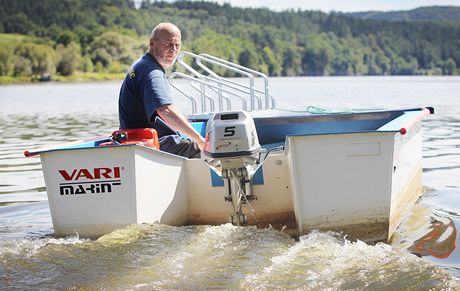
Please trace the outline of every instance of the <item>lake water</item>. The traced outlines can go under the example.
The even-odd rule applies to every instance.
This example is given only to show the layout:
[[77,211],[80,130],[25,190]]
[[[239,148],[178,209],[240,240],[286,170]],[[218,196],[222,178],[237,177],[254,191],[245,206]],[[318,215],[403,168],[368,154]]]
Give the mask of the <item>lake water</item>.
[[[436,113],[423,121],[423,174],[424,194],[396,232],[390,244],[369,245],[361,242],[351,242],[339,234],[315,231],[296,240],[276,230],[251,227],[237,227],[229,225],[174,227],[158,224],[129,226],[94,240],[76,237],[54,238],[52,224],[39,158],[23,158],[23,150],[99,135],[109,135],[117,126],[117,101],[120,82],[77,83],[65,84],[53,83],[0,86],[0,289],[111,289],[134,290],[141,289],[306,289],[310,290],[337,289],[460,289],[460,252],[455,246],[460,242],[457,233],[460,220],[460,77],[324,77],[318,78],[274,78],[270,80],[270,89],[277,99],[277,108],[302,110],[311,105],[327,109],[354,108],[410,108],[428,105],[435,108]],[[176,103],[187,113],[191,111],[187,99],[176,95]]]

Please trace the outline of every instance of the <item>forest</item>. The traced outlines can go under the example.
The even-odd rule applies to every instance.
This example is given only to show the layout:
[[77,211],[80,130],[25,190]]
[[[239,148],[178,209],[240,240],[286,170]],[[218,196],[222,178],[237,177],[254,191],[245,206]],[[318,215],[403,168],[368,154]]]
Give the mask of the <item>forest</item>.
[[390,21],[360,18],[341,13],[324,13],[317,11],[289,10],[277,12],[264,8],[241,8],[200,1],[180,1],[172,2],[120,0],[20,0],[16,1],[0,0],[0,81],[36,80],[50,76],[54,79],[65,78],[90,78],[121,77],[135,60],[147,50],[149,34],[154,26],[161,22],[172,22],[178,25],[182,32],[183,50],[199,53],[207,53],[263,72],[271,76],[325,76],[386,75],[460,75],[460,22],[439,20],[433,21]]

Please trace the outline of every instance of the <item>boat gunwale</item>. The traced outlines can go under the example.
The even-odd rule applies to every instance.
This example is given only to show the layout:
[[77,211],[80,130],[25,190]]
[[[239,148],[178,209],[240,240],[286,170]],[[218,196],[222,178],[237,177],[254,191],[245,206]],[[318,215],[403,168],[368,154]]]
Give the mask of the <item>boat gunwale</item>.
[[[374,120],[383,120],[387,119],[383,125],[375,129],[340,131],[335,132],[329,131],[321,132],[297,133],[286,133],[284,136],[284,143],[289,136],[314,136],[319,135],[369,133],[399,133],[404,134],[402,131],[404,124],[408,123],[407,118],[401,118],[407,115],[414,115],[418,110],[427,114],[432,114],[434,110],[430,107],[423,107],[421,108],[416,108],[396,110],[370,111],[362,112],[351,112],[335,114],[319,114],[297,115],[275,116],[264,116],[254,117],[256,125],[255,127],[277,125],[311,123],[340,122]],[[30,157],[49,152],[73,150],[86,149],[108,148],[124,146],[136,146],[151,150],[160,151],[141,145],[131,144],[115,145],[100,147],[99,144],[109,141],[109,137],[95,137],[79,141],[75,141],[57,145],[24,152],[25,157]],[[204,124],[204,120],[197,120],[191,119],[192,124]],[[260,145],[265,148],[274,142],[270,142]],[[425,114],[417,115],[418,119],[422,119]],[[275,143],[283,143],[283,141],[278,141]],[[425,112],[429,109],[429,113]],[[391,123],[391,127],[387,125]],[[407,114],[413,112],[414,114]]]

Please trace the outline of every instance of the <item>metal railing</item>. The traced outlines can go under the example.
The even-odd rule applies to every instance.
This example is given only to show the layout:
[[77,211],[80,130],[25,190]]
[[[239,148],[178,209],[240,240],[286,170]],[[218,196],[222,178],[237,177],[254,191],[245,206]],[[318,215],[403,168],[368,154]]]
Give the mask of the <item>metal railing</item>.
[[[188,52],[181,52],[177,57],[177,64],[185,69],[185,73],[179,72],[173,72],[169,77],[169,81],[171,85],[191,101],[192,109],[192,114],[215,112],[217,102],[217,110],[222,111],[235,109],[233,105],[235,98],[241,102],[241,107],[237,107],[247,111],[254,111],[266,109],[270,109],[275,107],[275,99],[269,92],[268,77],[262,73],[239,65],[207,54],[195,54]],[[210,66],[220,67],[225,71],[229,71],[242,77],[237,79],[223,77],[211,69]],[[188,58],[192,60],[192,65],[189,65],[183,58]],[[187,81],[180,84],[176,80],[181,78]],[[263,85],[260,85],[257,78],[263,78]],[[185,90],[186,86],[193,91]],[[200,107],[198,112],[198,104]]]

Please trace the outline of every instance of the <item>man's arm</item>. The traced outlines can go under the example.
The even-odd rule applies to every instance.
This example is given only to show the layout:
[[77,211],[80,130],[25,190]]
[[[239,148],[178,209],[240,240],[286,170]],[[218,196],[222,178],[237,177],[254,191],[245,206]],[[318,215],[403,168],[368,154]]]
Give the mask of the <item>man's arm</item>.
[[164,105],[156,109],[156,111],[161,118],[170,126],[174,129],[186,135],[194,140],[197,144],[201,151],[204,147],[205,141],[203,137],[193,128],[181,112],[177,108],[177,107],[172,104],[167,104],[169,105]]

